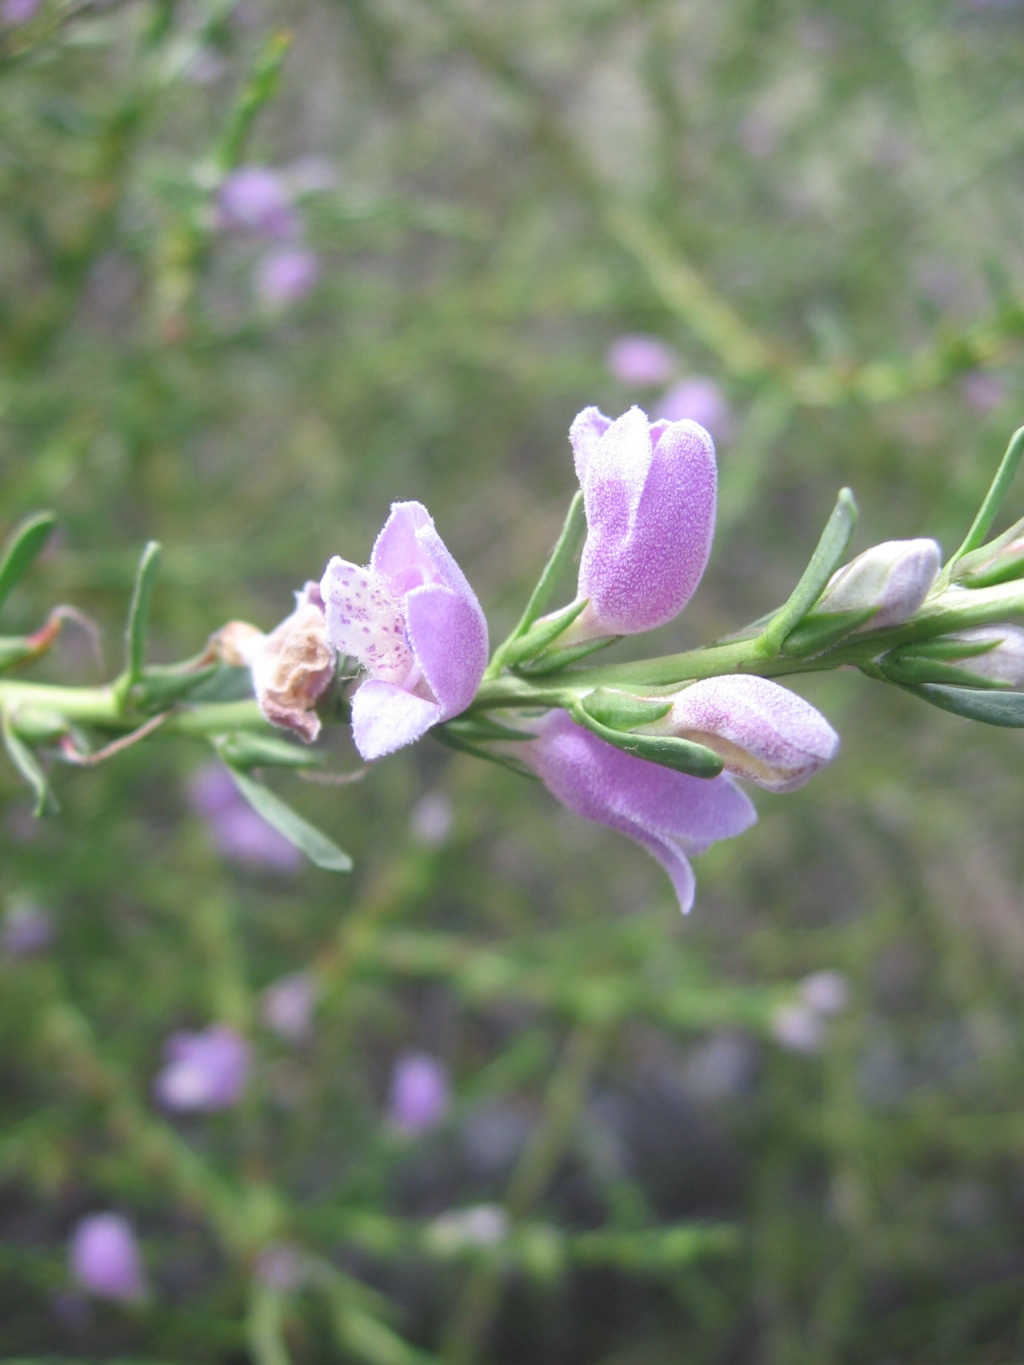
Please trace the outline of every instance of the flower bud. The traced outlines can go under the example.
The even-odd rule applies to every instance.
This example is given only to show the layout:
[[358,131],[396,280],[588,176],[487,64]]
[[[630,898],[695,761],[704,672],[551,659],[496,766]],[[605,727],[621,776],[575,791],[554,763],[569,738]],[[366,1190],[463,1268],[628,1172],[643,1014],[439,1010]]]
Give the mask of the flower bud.
[[72,1233],[69,1250],[71,1272],[75,1280],[85,1289],[97,1297],[126,1302],[141,1298],[145,1292],[145,1284],[139,1248],[131,1227],[124,1218],[115,1213],[89,1215],[79,1222]]
[[700,680],[674,695],[670,712],[663,719],[643,728],[648,733],[675,735],[700,744],[718,754],[728,772],[747,778],[769,791],[786,793],[799,787],[837,754],[839,736],[814,707],[792,692],[767,679],[751,675],[728,675]]
[[888,541],[870,548],[834,574],[816,608],[818,612],[830,613],[874,609],[872,618],[858,629],[876,629],[900,624],[913,616],[925,600],[939,572],[941,552],[937,543],[930,539]]
[[[1024,689],[1024,628],[1005,624],[976,626],[944,637],[944,643],[961,642],[969,648],[959,662],[960,668],[973,675],[1015,690]],[[974,653],[975,649],[990,642],[993,646],[982,653]]]

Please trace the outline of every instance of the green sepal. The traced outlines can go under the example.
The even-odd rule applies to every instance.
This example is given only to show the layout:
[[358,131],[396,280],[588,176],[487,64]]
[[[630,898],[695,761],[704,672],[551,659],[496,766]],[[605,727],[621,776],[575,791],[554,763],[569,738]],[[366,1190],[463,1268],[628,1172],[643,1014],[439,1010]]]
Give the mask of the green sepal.
[[996,647],[999,642],[996,638],[979,641],[971,641],[952,638],[948,636],[940,636],[933,639],[913,643],[892,651],[880,660],[897,659],[901,662],[906,660],[917,659],[949,663],[986,654]]
[[986,588],[1024,577],[1024,553],[992,562],[987,569],[980,569],[975,572],[956,573],[956,580],[963,586],[970,589]]
[[21,706],[12,712],[10,722],[11,731],[20,739],[30,745],[45,744],[52,743],[69,733],[72,727],[65,716],[53,709],[34,706]]
[[519,671],[530,676],[541,676],[559,671],[597,651],[616,643],[622,637],[618,636],[608,636],[566,648],[553,650],[519,666]]
[[340,872],[350,872],[353,866],[351,858],[326,835],[305,820],[268,788],[244,772],[229,765],[228,769],[238,789],[253,808],[264,820],[298,848],[317,866],[323,869]]
[[672,699],[650,699],[614,689],[601,687],[581,698],[580,705],[592,719],[616,731],[628,731],[638,726],[653,723],[663,718],[672,708]]
[[821,596],[830,578],[843,561],[855,529],[857,518],[857,506],[851,490],[843,487],[840,492],[834,509],[805,570],[789,598],[767,625],[758,640],[764,654],[772,654],[780,650],[784,642],[809,613]]
[[719,755],[705,746],[679,737],[642,735],[617,731],[601,723],[586,713],[581,706],[576,706],[571,713],[574,720],[608,743],[634,756],[696,777],[708,779],[716,777],[722,772],[724,765]]
[[786,637],[781,646],[781,652],[789,657],[806,658],[818,654],[838,643],[862,625],[866,624],[877,611],[877,606],[865,609],[851,610],[832,613],[821,612],[808,614]]
[[150,541],[146,545],[138,565],[125,633],[125,671],[117,686],[122,702],[126,701],[130,691],[140,680],[143,674],[150,605],[159,565],[161,549],[158,542]]
[[0,672],[13,667],[29,659],[38,657],[40,650],[38,643],[34,641],[32,637],[19,636],[0,637]]
[[991,691],[955,686],[926,683],[922,685],[904,688],[907,692],[935,706],[965,718],[996,726],[1011,728],[1024,728],[1024,692]]
[[134,708],[141,711],[160,711],[191,697],[194,692],[217,674],[222,666],[215,662],[201,667],[192,666],[188,664],[175,666],[151,666],[144,669],[138,682],[131,687],[129,697]]
[[4,546],[0,563],[0,607],[5,602],[10,593],[22,579],[44,547],[56,524],[55,514],[48,511],[35,514],[26,518],[15,527]]
[[587,599],[573,603],[549,618],[538,622],[523,635],[511,642],[503,651],[503,661],[506,665],[515,666],[538,655],[557,639],[578,617],[587,605]]
[[496,753],[451,728],[449,722],[432,728],[429,733],[434,738],[449,748],[504,767],[520,776],[536,779],[537,775],[520,760],[511,755]]
[[1007,685],[971,672],[967,669],[940,660],[911,658],[895,658],[884,656],[877,663],[877,667],[888,680],[903,686],[915,686],[932,683],[989,691],[1008,691]]
[[33,814],[37,817],[58,811],[59,807],[42,770],[31,749],[15,732],[9,714],[5,712],[2,718],[2,736],[4,747],[10,760],[35,796]]
[[260,767],[277,767],[306,768],[322,766],[325,758],[319,751],[303,748],[278,737],[244,732],[236,732],[218,737],[214,740],[214,746],[222,759],[229,767],[244,771]]
[[519,730],[497,722],[487,715],[474,715],[460,717],[445,723],[438,728],[472,742],[505,741],[521,741],[530,740],[536,737],[532,732]]

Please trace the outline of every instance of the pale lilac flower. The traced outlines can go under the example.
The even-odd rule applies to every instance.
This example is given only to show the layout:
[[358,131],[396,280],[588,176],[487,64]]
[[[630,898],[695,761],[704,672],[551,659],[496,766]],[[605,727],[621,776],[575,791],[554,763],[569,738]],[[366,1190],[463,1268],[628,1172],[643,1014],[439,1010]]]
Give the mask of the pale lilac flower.
[[450,1211],[436,1218],[427,1228],[427,1239],[432,1248],[440,1254],[455,1254],[469,1247],[484,1247],[496,1245],[504,1239],[509,1230],[509,1220],[507,1212],[500,1204],[478,1204],[467,1208]]
[[638,728],[639,733],[670,734],[705,745],[721,757],[728,772],[750,779],[770,792],[787,792],[795,790],[835,757],[840,738],[820,713],[803,698],[774,682],[756,675],[727,675],[698,680],[674,695],[670,712],[658,722]]
[[661,864],[671,879],[684,914],[692,907],[695,885],[689,857],[704,851],[714,841],[740,834],[756,821],[756,812],[746,795],[725,774],[713,779],[697,778],[633,756],[615,748],[573,722],[565,712],[556,709],[537,722],[537,738],[516,744],[514,753],[535,770],[551,793],[574,813],[617,830],[638,842]]
[[410,821],[410,832],[414,840],[426,848],[436,848],[442,845],[448,837],[452,827],[453,815],[451,803],[442,792],[432,792],[426,794],[417,802],[412,811]]
[[130,1224],[120,1215],[109,1213],[88,1215],[77,1224],[71,1235],[69,1251],[71,1274],[81,1286],[95,1296],[121,1302],[129,1302],[140,1299],[145,1293],[145,1282],[140,1252]]
[[37,14],[41,6],[41,0],[3,0],[0,10],[0,21],[11,26],[18,26],[30,22]]
[[821,1014],[805,1003],[797,1002],[779,1006],[774,1012],[770,1021],[770,1029],[775,1041],[789,1050],[809,1054],[821,1051],[825,1037],[825,1025]]
[[219,188],[217,207],[217,224],[222,230],[233,231],[268,240],[294,238],[300,229],[300,219],[291,204],[291,197],[285,182],[279,174],[269,168],[252,166],[238,169],[227,176]]
[[223,764],[213,762],[197,770],[191,777],[188,790],[191,805],[205,820],[217,850],[228,860],[250,870],[266,870],[288,875],[301,871],[305,865],[304,857],[294,845],[269,824],[245,801]]
[[52,945],[55,938],[55,929],[52,918],[44,908],[30,902],[18,902],[9,907],[0,930],[0,952],[15,958],[27,957],[44,952]]
[[261,1016],[266,1026],[288,1042],[299,1043],[306,1041],[311,1035],[317,992],[316,980],[308,971],[299,971],[285,976],[274,982],[263,991],[261,999]]
[[674,350],[658,337],[640,334],[618,336],[611,344],[607,354],[607,367],[615,379],[624,384],[637,387],[660,386],[669,382],[678,369],[679,359]]
[[249,1045],[243,1037],[229,1026],[215,1025],[201,1032],[179,1031],[170,1036],[165,1046],[166,1065],[156,1078],[155,1089],[158,1100],[166,1109],[177,1112],[205,1112],[227,1109],[239,1101],[247,1084],[251,1062]]
[[283,1294],[293,1294],[306,1279],[310,1269],[309,1258],[302,1249],[290,1243],[278,1241],[266,1244],[258,1253],[254,1268],[254,1277],[269,1288]]
[[969,628],[944,637],[943,641],[961,641],[970,646],[991,643],[993,647],[984,653],[967,656],[958,661],[959,667],[970,673],[1012,689],[1024,688],[1024,628],[1008,624],[996,624]]
[[589,603],[559,642],[563,644],[651,630],[671,620],[683,608],[698,585],[709,557],[714,528],[717,478],[713,440],[696,422],[650,422],[637,406],[613,422],[591,406],[579,414],[569,429],[576,469],[583,490],[588,532],[582,554],[577,597]]
[[799,991],[802,1002],[820,1015],[828,1017],[841,1013],[848,1007],[850,994],[849,981],[843,973],[833,970],[822,970],[808,975],[799,983]]
[[981,370],[973,370],[964,375],[961,380],[961,390],[967,403],[975,412],[984,415],[998,407],[1006,397],[1005,386],[1000,376]]
[[418,1135],[436,1126],[443,1118],[450,1104],[450,1083],[446,1068],[430,1055],[422,1053],[410,1053],[398,1058],[392,1075],[388,1100],[388,1115],[393,1126],[407,1135]]
[[256,268],[254,280],[257,295],[266,306],[274,308],[283,307],[298,302],[309,293],[316,283],[320,274],[320,258],[310,249],[296,246],[283,248],[268,254],[261,259]]
[[726,440],[731,433],[732,425],[729,405],[719,385],[712,378],[695,376],[681,381],[666,392],[660,401],[656,413],[658,419],[674,422],[690,420],[707,429],[717,441]]
[[318,736],[322,725],[314,708],[334,677],[335,655],[328,640],[324,607],[318,583],[310,582],[296,595],[296,609],[268,635],[246,622],[232,621],[220,630],[211,642],[220,658],[231,665],[249,667],[252,674],[253,688],[263,715],[273,724],[291,729],[307,742],[313,742]]
[[373,548],[369,567],[360,567],[335,556],[328,565],[320,586],[326,608],[329,641],[338,654],[355,658],[368,675],[351,700],[354,743],[364,759],[373,760],[419,739],[429,728],[462,712],[471,703],[484,673],[488,652],[487,624],[475,594],[442,541],[426,508],[417,502],[396,503]]
[[912,617],[924,602],[938,575],[941,559],[941,547],[932,539],[891,540],[871,547],[835,573],[824,592],[816,610],[827,613],[873,609],[872,617],[859,629],[871,630],[900,624]]

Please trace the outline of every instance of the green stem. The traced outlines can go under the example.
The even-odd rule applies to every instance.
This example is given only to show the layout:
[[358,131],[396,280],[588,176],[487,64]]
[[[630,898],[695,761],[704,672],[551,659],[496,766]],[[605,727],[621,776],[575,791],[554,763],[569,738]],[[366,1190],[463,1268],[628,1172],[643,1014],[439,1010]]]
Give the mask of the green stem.
[[[22,708],[36,708],[55,712],[70,721],[119,732],[129,732],[144,722],[148,717],[123,712],[115,684],[98,687],[77,687],[6,680],[0,680],[0,712],[10,714]],[[272,730],[260,713],[255,699],[221,703],[200,703],[171,712],[161,731],[196,737],[203,737],[243,729]]]

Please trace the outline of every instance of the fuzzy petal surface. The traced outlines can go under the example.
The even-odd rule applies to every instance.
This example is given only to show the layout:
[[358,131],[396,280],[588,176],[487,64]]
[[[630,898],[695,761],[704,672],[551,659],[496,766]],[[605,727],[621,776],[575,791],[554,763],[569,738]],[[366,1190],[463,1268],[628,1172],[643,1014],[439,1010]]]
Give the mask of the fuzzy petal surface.
[[418,740],[441,719],[441,709],[437,702],[428,700],[395,684],[369,679],[358,688],[351,702],[353,740],[361,756],[367,761],[372,761]]
[[816,708],[791,691],[767,679],[751,675],[729,675],[701,680],[684,689],[677,697],[670,713],[657,727],[708,746],[722,757],[728,771],[750,779],[770,792],[794,791],[836,756],[840,738]]
[[486,624],[475,598],[471,599],[451,588],[440,585],[425,585],[410,592],[406,600],[408,638],[424,676],[440,708],[439,720],[449,719],[466,709],[472,701],[487,663],[488,639]]

